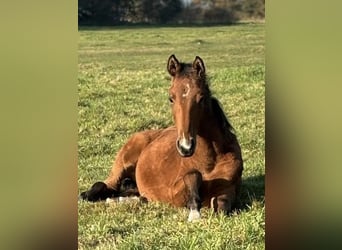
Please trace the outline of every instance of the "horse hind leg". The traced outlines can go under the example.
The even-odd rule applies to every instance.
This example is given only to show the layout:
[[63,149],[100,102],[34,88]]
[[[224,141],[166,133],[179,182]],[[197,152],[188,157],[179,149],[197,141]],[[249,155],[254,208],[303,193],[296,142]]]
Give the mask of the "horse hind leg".
[[196,170],[193,170],[186,174],[183,178],[187,192],[187,207],[190,211],[188,216],[188,220],[189,222],[198,220],[201,218],[200,211],[201,205],[201,201],[199,193],[199,190],[202,183],[202,176],[200,172]]
[[[135,170],[136,164],[140,155],[142,151],[155,137],[159,135],[161,130],[149,130],[144,132],[135,133],[120,150],[117,155],[114,163],[109,175],[104,182],[97,182],[87,191],[81,193],[79,198],[85,200],[92,201],[105,200],[108,198],[116,197],[120,196],[120,192],[124,191],[126,188],[122,188],[122,184],[126,185],[122,180],[129,179],[135,183]],[[134,193],[138,194],[138,190],[134,189]]]
[[116,198],[107,198],[106,201],[107,203],[116,202],[126,202],[135,201],[137,200],[141,202],[144,202],[144,198],[140,196],[137,186],[135,181],[129,178],[126,178],[121,181],[120,192],[114,197]]
[[[79,199],[81,199],[94,202],[104,200],[115,197],[122,196],[129,196],[133,194],[138,194],[138,190],[135,181],[135,175],[134,177],[135,171],[134,166],[124,167],[121,162],[117,160],[114,164],[111,173],[107,179],[103,182],[100,181],[93,184],[90,189],[86,191],[81,193]],[[119,159],[122,153],[119,153],[117,158]]]
[[102,182],[97,182],[93,184],[90,189],[81,193],[79,197],[80,200],[86,200],[90,201],[95,202],[95,201],[104,200],[109,197],[115,196],[117,195],[117,191],[113,189],[108,188],[106,184]]

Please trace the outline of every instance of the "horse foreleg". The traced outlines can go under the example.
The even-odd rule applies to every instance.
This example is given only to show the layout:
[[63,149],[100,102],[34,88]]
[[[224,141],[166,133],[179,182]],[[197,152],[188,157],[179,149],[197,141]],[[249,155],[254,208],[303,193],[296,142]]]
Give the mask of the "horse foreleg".
[[222,212],[225,214],[229,214],[232,210],[235,204],[237,199],[240,182],[239,180],[238,182],[233,185],[233,184],[218,195],[217,196],[212,198],[211,202],[211,206],[214,210],[216,212]]
[[202,182],[202,176],[200,172],[196,170],[195,170],[188,172],[183,178],[188,195],[187,200],[187,207],[188,207],[190,211],[188,217],[188,221],[192,221],[200,219],[200,215],[201,201],[199,193],[200,186]]

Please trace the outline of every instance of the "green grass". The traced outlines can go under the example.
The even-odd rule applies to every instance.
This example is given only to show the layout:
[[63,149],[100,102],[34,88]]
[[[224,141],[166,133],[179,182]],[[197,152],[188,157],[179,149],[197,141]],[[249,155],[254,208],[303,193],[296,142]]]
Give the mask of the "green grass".
[[221,102],[225,111],[234,127],[242,148],[244,161],[243,183],[241,195],[241,209],[229,217],[214,213],[207,209],[202,209],[202,220],[196,223],[187,223],[187,210],[174,208],[160,203],[141,204],[136,202],[114,204],[79,202],[78,216],[79,220],[79,249],[264,249],[265,229],[264,177],[265,171],[265,140],[264,136],[265,92],[264,24],[242,24],[244,25],[189,28],[173,27],[146,27],[79,30],[79,73],[78,78],[79,104],[79,140],[78,144],[79,160],[79,173],[78,180],[80,192],[88,189],[94,182],[105,179],[110,170],[115,154],[132,133],[143,129],[167,127],[172,123],[167,91],[169,86],[169,79],[166,69],[166,63],[169,56],[174,53],[181,61],[191,62],[197,54],[204,60],[214,94]]

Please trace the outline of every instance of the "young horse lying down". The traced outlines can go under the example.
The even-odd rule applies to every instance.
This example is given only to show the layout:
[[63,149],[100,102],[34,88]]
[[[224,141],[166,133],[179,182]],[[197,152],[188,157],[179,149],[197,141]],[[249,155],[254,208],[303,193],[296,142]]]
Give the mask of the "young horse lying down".
[[174,126],[165,129],[144,131],[133,134],[126,144],[119,151],[108,178],[103,182],[97,182],[87,191],[80,194],[82,199],[91,201],[104,200],[109,197],[123,196],[122,191],[127,189],[126,196],[132,191],[150,201],[159,201],[169,203],[178,207],[188,207],[190,211],[188,219],[190,221],[200,218],[200,208],[203,206],[212,208],[216,211],[230,212],[235,201],[241,184],[241,177],[243,169],[243,164],[240,147],[232,128],[218,102],[211,94],[206,77],[205,67],[201,58],[197,56],[192,64],[180,63],[175,56],[171,55],[168,60],[167,69],[171,77],[171,86],[169,90],[169,96],[174,122]]

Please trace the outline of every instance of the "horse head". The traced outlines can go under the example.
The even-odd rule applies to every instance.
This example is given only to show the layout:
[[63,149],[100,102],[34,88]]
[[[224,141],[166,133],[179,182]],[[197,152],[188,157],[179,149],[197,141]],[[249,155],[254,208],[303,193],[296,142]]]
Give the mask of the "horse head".
[[183,157],[191,157],[195,151],[196,145],[196,137],[204,111],[204,104],[209,94],[209,88],[206,80],[205,67],[203,61],[200,57],[196,56],[192,64],[180,63],[174,55],[171,55],[168,60],[167,69],[171,77],[171,86],[169,89],[169,99],[172,109],[172,113],[178,136],[176,142],[176,147],[179,153]]

